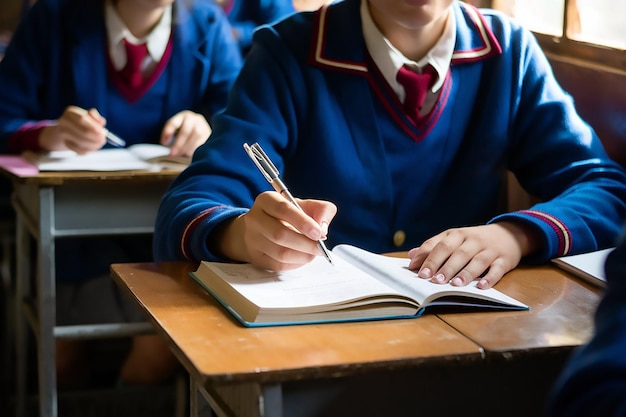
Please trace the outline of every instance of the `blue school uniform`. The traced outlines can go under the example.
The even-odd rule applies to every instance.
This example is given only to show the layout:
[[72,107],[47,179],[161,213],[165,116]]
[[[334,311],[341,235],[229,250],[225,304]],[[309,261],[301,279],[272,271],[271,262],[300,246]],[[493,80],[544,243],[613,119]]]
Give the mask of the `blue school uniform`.
[[107,120],[107,128],[125,138],[129,145],[141,142],[157,142],[163,125],[168,118],[185,109],[201,113],[210,121],[215,114],[225,107],[228,93],[241,66],[240,53],[230,34],[230,27],[219,7],[209,2],[197,2],[191,7],[181,0],[175,3],[173,22],[172,52],[167,65],[154,86],[144,94],[138,102],[131,103],[125,100],[113,84],[108,72],[105,23],[103,1],[57,0],[42,0],[35,3],[14,34],[0,68],[0,152],[9,153],[9,137],[20,128],[45,120],[56,120],[69,105],[97,109]]
[[[209,120],[226,105],[228,94],[241,66],[241,55],[230,33],[230,27],[220,8],[212,3],[198,2],[189,8],[183,0],[175,3],[169,61],[150,89],[136,101],[131,103],[114,87],[109,70],[103,1],[61,0],[37,0],[17,29],[0,66],[0,153],[18,152],[23,149],[9,147],[11,136],[24,127],[59,118],[68,105],[74,105],[84,108],[96,108],[107,120],[107,128],[125,138],[127,146],[142,142],[158,142],[163,126],[167,119],[182,110],[190,110],[202,114]],[[107,274],[111,262],[152,260],[151,241],[146,238],[88,238],[59,240],[56,246],[57,276],[60,281],[82,281],[98,274]]]
[[253,33],[260,25],[272,23],[291,14],[295,11],[292,0],[233,0],[227,10],[227,16],[232,26],[237,32],[238,36],[237,40],[243,54],[245,54],[249,49],[252,43]]
[[[535,261],[612,245],[626,215],[626,174],[623,168],[609,159],[594,131],[577,115],[571,97],[560,88],[545,57],[531,34],[495,11],[481,11],[458,1],[452,5],[456,26],[456,47],[438,102],[423,123],[413,124],[372,63],[363,39],[358,0],[347,0],[322,7],[319,11],[296,14],[278,24],[256,31],[254,44],[232,92],[226,111],[216,118],[212,139],[197,150],[192,165],[179,176],[163,199],[156,224],[154,253],[156,260],[217,260],[207,244],[215,227],[223,221],[246,212],[260,192],[271,189],[241,147],[243,143],[258,141],[276,164],[295,197],[333,201],[339,210],[330,226],[327,244],[350,243],[374,252],[406,250],[421,244],[426,239],[448,228],[502,221],[518,221],[533,226],[543,238],[544,246],[531,259]],[[506,170],[512,170],[527,191],[544,201],[524,211],[501,212]]]

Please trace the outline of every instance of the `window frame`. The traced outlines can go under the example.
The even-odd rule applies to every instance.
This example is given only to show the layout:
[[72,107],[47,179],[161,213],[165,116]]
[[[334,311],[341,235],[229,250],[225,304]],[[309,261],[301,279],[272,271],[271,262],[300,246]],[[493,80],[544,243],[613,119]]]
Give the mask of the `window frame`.
[[533,32],[544,52],[555,55],[578,59],[588,62],[612,68],[621,72],[626,72],[626,51],[621,50],[597,44],[587,43],[582,41],[570,39],[566,36],[560,37]]
[[599,44],[573,39],[568,36],[568,10],[571,4],[570,0],[564,0],[562,36],[558,36],[541,33],[533,31],[533,32],[544,52],[554,55],[581,60],[593,64],[611,68],[620,72],[626,73],[626,50],[623,50]]

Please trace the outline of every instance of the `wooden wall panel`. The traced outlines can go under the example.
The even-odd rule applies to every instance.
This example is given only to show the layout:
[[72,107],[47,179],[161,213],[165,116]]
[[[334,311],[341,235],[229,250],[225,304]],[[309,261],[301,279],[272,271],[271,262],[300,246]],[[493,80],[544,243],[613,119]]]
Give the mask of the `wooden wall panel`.
[[549,55],[556,76],[564,89],[574,97],[576,107],[583,118],[594,128],[601,139],[610,156],[619,163],[626,167],[626,67],[623,72],[602,67],[581,61]]

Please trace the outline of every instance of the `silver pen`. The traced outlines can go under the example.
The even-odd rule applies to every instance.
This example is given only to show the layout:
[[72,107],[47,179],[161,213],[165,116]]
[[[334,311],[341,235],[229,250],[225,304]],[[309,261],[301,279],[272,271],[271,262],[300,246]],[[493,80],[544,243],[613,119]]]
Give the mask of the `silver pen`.
[[[266,179],[272,186],[275,190],[286,198],[301,211],[303,210],[291,194],[286,186],[279,177],[279,172],[273,163],[258,143],[251,144],[251,146],[244,142],[244,149]],[[317,243],[323,254],[330,264],[334,265],[329,251],[322,240],[318,240]]]
[[113,146],[118,147],[124,147],[127,143],[121,138],[105,128],[104,130],[107,141],[107,142]]

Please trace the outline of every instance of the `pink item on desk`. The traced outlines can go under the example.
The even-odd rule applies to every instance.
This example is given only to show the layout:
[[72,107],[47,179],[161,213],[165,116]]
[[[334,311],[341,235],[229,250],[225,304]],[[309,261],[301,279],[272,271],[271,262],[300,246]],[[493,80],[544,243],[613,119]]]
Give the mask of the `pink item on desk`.
[[36,175],[40,173],[37,167],[20,156],[18,155],[0,155],[0,167],[4,168],[5,170],[18,176],[23,176]]

